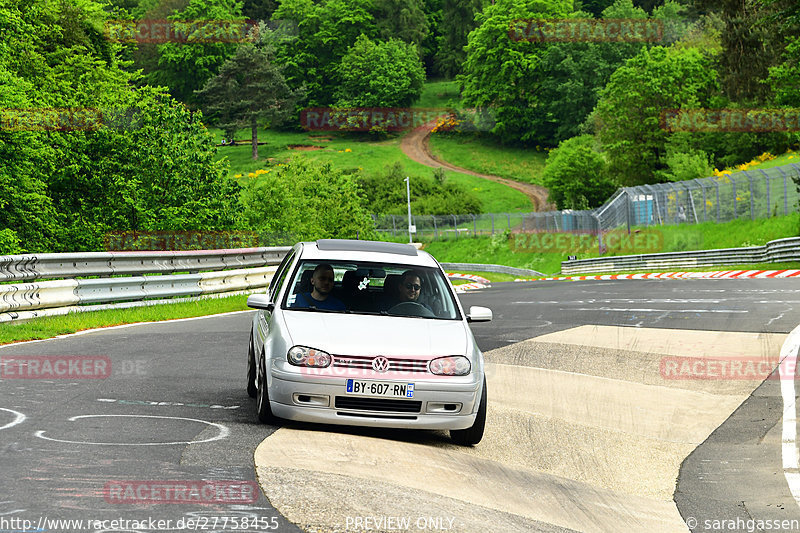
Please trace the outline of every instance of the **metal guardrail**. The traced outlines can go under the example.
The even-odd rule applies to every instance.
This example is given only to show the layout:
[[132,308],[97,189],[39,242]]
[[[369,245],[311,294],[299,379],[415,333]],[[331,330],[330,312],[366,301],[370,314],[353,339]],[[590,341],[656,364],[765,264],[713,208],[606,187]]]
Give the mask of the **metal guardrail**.
[[77,277],[152,274],[168,274],[178,272],[194,272],[263,266],[269,264],[278,264],[291,247],[271,247],[219,250],[91,252],[83,253],[58,253],[0,256],[0,282],[42,279],[59,279]]
[[567,275],[595,272],[610,272],[701,267],[720,265],[779,262],[800,261],[800,237],[792,237],[768,242],[765,246],[694,251],[605,257],[561,262],[561,273]]
[[290,247],[160,252],[110,252],[0,256],[0,281],[34,281],[27,283],[0,283],[0,323],[49,314],[40,310],[51,310],[86,304],[93,304],[226,293],[267,287],[277,266]]

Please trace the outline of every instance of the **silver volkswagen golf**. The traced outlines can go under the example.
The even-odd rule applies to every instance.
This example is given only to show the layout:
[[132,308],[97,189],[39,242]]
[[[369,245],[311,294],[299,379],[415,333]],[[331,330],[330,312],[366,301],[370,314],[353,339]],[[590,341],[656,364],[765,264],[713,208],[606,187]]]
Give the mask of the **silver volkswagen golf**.
[[258,310],[254,315],[249,345],[247,391],[256,400],[259,420],[273,424],[277,418],[311,422],[382,427],[449,430],[454,443],[476,445],[483,436],[486,413],[486,387],[483,358],[467,322],[492,320],[491,309],[474,306],[465,314],[440,265],[433,257],[409,244],[331,239],[296,244],[279,266],[266,294],[250,295],[247,306]]

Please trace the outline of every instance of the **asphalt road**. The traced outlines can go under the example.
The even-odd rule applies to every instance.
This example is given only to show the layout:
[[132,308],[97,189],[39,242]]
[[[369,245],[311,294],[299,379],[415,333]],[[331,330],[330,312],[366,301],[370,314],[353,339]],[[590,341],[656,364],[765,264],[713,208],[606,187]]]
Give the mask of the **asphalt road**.
[[[219,317],[117,328],[48,341],[0,347],[7,372],[14,356],[96,356],[110,363],[110,372],[99,379],[0,379],[0,531],[71,531],[116,532],[175,530],[183,518],[182,531],[299,531],[279,514],[260,493],[248,500],[246,491],[224,493],[213,503],[124,503],[114,491],[135,481],[176,482],[195,488],[212,479],[245,490],[254,480],[253,451],[275,428],[258,424],[244,385],[249,312]],[[472,326],[480,347],[486,351],[544,334],[587,324],[677,329],[787,333],[797,325],[796,304],[800,303],[800,280],[643,280],[507,283],[460,296],[465,305],[485,305],[495,310],[494,322]],[[780,442],[762,438],[776,429],[782,406],[775,400],[775,384],[765,384],[742,412],[734,415],[686,461],[679,480],[678,506],[682,514],[723,516],[749,497],[740,490],[718,490],[709,496],[708,485],[697,481],[711,458],[734,452],[740,438],[755,444],[730,482],[741,484],[752,471],[759,484],[752,487],[750,499],[764,504],[755,511],[776,509],[755,494],[772,494],[781,517],[800,514],[785,485],[780,467]],[[82,524],[55,524],[50,520],[83,520]],[[752,516],[746,505],[739,505],[743,516]],[[717,489],[729,482],[719,478]]]
[[460,297],[464,306],[483,305],[493,309],[495,318],[492,322],[475,324],[471,327],[482,350],[490,350],[536,336],[587,324],[676,329],[693,329],[723,331],[789,333],[800,321],[800,280],[743,279],[739,280],[683,280],[543,281],[494,284],[491,290],[464,293]]

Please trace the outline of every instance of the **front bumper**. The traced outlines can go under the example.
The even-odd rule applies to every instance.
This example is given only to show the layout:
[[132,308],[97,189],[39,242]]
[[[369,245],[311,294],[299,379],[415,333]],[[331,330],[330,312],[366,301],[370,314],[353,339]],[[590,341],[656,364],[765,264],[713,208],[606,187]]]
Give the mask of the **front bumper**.
[[[269,395],[271,408],[274,415],[285,419],[307,422],[393,428],[426,429],[466,429],[473,425],[477,411],[483,377],[474,372],[468,376],[456,377],[436,377],[426,374],[385,377],[360,375],[328,376],[310,375],[298,367],[284,368],[273,366],[270,373]],[[345,393],[347,377],[367,381],[376,380],[403,383],[414,382],[414,396],[410,399],[394,399],[387,401],[370,397],[349,395]]]

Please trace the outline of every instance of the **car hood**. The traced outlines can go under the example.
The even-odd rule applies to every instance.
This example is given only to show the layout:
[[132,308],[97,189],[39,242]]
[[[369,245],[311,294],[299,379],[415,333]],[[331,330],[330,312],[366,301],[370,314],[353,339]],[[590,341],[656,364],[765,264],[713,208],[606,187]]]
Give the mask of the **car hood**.
[[465,355],[469,346],[467,326],[461,320],[438,320],[430,319],[316,312],[298,311],[289,311],[283,316],[293,344],[319,349],[335,355],[433,356],[450,355]]

